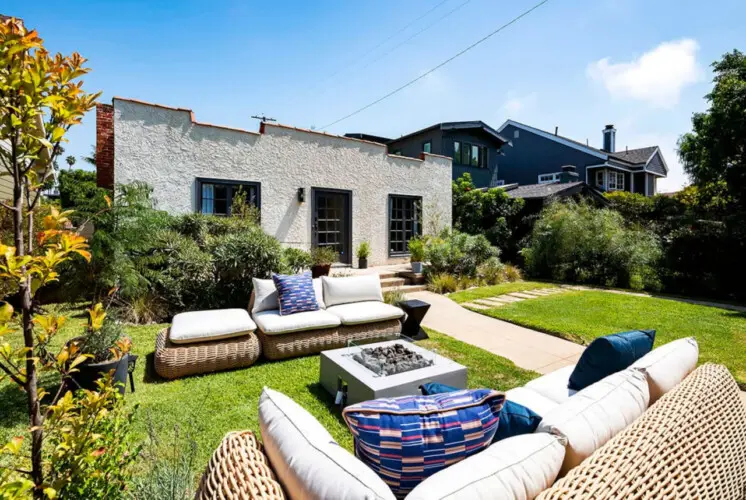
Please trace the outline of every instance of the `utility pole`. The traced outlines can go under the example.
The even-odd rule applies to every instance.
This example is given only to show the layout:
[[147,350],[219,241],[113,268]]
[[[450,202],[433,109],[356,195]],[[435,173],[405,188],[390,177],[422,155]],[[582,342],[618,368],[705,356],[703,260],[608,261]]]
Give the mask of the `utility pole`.
[[274,122],[278,121],[276,119],[267,117],[263,115],[259,116],[257,115],[253,115],[251,118],[259,120],[263,122]]

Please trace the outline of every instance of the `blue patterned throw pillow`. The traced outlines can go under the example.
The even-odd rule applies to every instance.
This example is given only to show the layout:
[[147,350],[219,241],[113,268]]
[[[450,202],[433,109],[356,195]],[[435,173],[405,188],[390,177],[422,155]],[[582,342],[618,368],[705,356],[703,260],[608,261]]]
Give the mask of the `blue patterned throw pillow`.
[[429,396],[409,396],[369,401],[349,406],[343,412],[343,416],[354,437],[356,455],[381,477],[389,486],[397,497],[403,497],[427,477],[484,449],[489,446],[498,427],[499,413],[505,400],[503,392],[485,389],[458,391]]
[[272,277],[278,292],[279,311],[280,315],[288,315],[301,312],[314,311],[319,309],[313,285],[311,271],[296,275],[287,275],[273,274]]

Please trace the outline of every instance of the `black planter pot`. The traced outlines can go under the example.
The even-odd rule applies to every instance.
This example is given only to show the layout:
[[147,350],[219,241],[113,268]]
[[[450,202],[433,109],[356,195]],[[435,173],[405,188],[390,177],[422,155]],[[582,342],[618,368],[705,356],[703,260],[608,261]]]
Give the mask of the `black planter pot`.
[[325,265],[313,265],[311,268],[313,278],[317,278],[323,276],[328,276],[331,268],[331,264],[327,264]]
[[357,266],[361,269],[367,269],[368,265],[368,261],[367,258],[359,258],[359,266]]
[[96,381],[104,376],[113,370],[114,374],[113,382],[118,388],[121,394],[124,396],[128,373],[129,354],[125,354],[121,359],[102,362],[100,363],[84,363],[78,366],[79,371],[70,375],[72,379],[70,382],[71,388],[75,390],[79,388],[93,390],[97,389]]

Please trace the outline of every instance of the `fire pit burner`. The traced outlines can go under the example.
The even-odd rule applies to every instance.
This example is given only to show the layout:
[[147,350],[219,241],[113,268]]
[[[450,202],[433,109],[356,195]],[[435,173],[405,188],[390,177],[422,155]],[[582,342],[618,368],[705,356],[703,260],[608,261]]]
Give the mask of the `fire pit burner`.
[[379,375],[386,376],[432,366],[435,362],[431,359],[429,359],[397,342],[396,344],[362,349],[358,352],[352,355],[353,359],[370,370]]

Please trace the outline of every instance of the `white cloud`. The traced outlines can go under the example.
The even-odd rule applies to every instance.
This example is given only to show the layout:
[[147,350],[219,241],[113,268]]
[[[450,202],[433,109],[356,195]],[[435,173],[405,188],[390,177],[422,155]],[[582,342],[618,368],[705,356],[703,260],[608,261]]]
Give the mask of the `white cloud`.
[[508,93],[506,101],[502,104],[501,109],[507,116],[509,118],[518,115],[522,112],[535,106],[538,101],[538,94],[534,92],[524,95],[518,95],[514,92]]
[[644,101],[656,107],[667,108],[673,107],[678,103],[681,91],[686,86],[700,81],[704,74],[696,59],[696,54],[700,46],[694,39],[683,39],[678,41],[664,42],[636,59],[628,62],[612,63],[610,58],[604,58],[588,65],[586,73],[592,80],[602,83],[610,94],[616,98],[629,98]]

